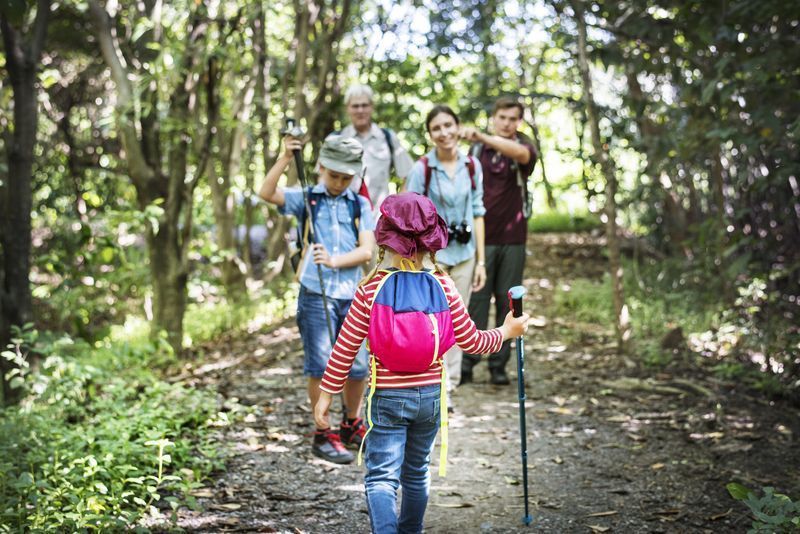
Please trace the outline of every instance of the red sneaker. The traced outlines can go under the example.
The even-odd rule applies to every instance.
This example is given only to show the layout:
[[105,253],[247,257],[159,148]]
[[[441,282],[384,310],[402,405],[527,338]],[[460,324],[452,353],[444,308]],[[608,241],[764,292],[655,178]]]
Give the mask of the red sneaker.
[[350,464],[354,459],[353,454],[346,449],[342,443],[338,434],[329,429],[322,431],[316,431],[314,435],[314,439],[312,447],[312,451],[315,456],[334,463],[341,464]]
[[349,446],[360,447],[366,433],[366,427],[362,418],[356,418],[352,424],[348,424],[345,419],[341,422],[339,433],[341,440],[345,445]]

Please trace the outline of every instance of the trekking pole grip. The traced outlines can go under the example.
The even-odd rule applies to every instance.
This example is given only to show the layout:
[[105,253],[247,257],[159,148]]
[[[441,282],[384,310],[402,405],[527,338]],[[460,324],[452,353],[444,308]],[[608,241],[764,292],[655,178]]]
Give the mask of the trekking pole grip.
[[509,301],[509,307],[512,309],[514,317],[519,317],[523,314],[522,305],[522,300],[525,295],[527,291],[525,287],[520,285],[521,286],[515,286],[509,289],[508,293]]

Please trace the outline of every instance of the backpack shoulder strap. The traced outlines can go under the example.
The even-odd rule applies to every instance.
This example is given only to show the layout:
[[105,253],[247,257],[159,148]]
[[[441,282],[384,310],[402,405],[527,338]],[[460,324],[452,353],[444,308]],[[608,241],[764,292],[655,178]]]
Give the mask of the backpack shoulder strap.
[[392,134],[391,130],[387,128],[381,128],[387,144],[390,154],[390,165],[389,169],[390,175],[394,169],[394,145],[391,138]]
[[[297,238],[298,249],[302,249],[306,243],[308,235],[307,222],[307,214],[304,208],[299,219],[299,232]],[[314,220],[316,220],[319,209],[320,194],[313,193],[311,185],[309,186],[306,191],[311,209],[312,226]]]
[[358,199],[359,195],[356,194],[354,200],[347,196],[347,202],[355,234],[356,241],[358,241],[358,237],[360,226],[361,210],[361,206],[359,198]]
[[471,183],[471,188],[473,191],[476,189],[475,174],[476,173],[475,160],[472,155],[468,155],[466,164],[468,171]]
[[385,273],[385,276],[379,281],[377,286],[374,291],[372,296],[372,300],[370,303],[370,311],[380,291],[384,285],[391,276],[393,274],[400,271],[393,270],[387,269],[381,269],[375,274]]
[[432,176],[432,170],[429,164],[428,156],[424,156],[419,160],[422,162],[424,170],[424,190],[423,195],[428,196],[429,189]]

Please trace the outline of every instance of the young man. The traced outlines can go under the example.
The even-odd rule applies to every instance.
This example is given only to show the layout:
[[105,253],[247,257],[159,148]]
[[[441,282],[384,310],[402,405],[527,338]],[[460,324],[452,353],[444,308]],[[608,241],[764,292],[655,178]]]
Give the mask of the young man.
[[[537,157],[533,144],[516,131],[523,120],[524,108],[520,101],[507,97],[502,97],[496,101],[490,121],[493,134],[483,133],[472,127],[463,127],[460,133],[461,137],[473,143],[473,154],[479,158],[484,175],[486,284],[481,290],[472,293],[469,305],[469,312],[479,329],[487,329],[490,302],[493,295],[495,300],[497,325],[501,325],[509,309],[507,293],[509,288],[522,283],[527,231],[527,220],[523,211],[527,180],[533,171]],[[510,341],[506,341],[499,352],[488,357],[491,384],[503,385],[510,383],[505,368],[510,356]],[[465,354],[462,361],[461,384],[471,382],[473,366],[481,359],[477,355]]]
[[[345,95],[347,113],[351,123],[341,131],[341,136],[355,138],[364,146],[364,164],[366,168],[365,181],[369,196],[374,208],[373,214],[377,215],[381,203],[390,194],[389,180],[392,169],[399,178],[405,179],[413,164],[412,159],[392,130],[380,127],[373,122],[374,101],[372,89],[365,85],[357,84],[348,88]],[[353,191],[359,192],[362,184],[360,179],[356,179],[351,186]]]
[[[354,177],[362,172],[362,149],[358,141],[333,134],[324,141],[319,158],[320,182],[305,192],[312,207],[311,214],[307,214],[302,189],[285,189],[277,186],[278,179],[293,160],[293,151],[302,149],[302,140],[288,136],[284,138],[284,152],[267,174],[259,192],[262,199],[278,206],[281,212],[297,218],[303,229],[312,223],[315,242],[305,246],[298,273],[300,284],[297,319],[304,350],[304,375],[308,377],[307,384],[312,413],[319,399],[319,386],[332,350],[323,298],[324,291],[334,336],[338,335],[363,272],[361,266],[370,260],[375,243],[373,218],[368,201],[348,189]],[[367,353],[362,349],[344,387],[344,403],[347,410],[338,433],[328,427],[315,429],[312,453],[326,460],[337,463],[351,463],[355,457],[342,444],[359,446],[367,429],[359,416],[368,373]],[[315,264],[321,265],[322,282]]]

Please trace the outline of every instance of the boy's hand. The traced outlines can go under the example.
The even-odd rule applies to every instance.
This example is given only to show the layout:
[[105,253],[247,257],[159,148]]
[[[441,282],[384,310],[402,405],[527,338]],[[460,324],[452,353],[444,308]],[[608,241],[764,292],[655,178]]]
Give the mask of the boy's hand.
[[292,158],[295,150],[302,150],[303,144],[303,140],[298,138],[287,135],[283,139],[284,148],[284,152],[283,157],[290,159]]
[[527,323],[530,317],[527,313],[523,313],[520,317],[514,317],[512,311],[509,311],[505,318],[503,326],[501,327],[504,333],[504,339],[511,339],[519,337],[523,335],[527,329]]
[[459,138],[465,140],[469,142],[475,142],[479,141],[479,132],[475,127],[470,127],[462,126],[459,130]]
[[313,259],[314,263],[323,265],[330,268],[336,268],[335,258],[329,254],[324,245],[318,243],[312,245],[312,249]]
[[322,429],[329,428],[330,424],[328,418],[328,414],[329,408],[332,402],[332,395],[326,391],[320,390],[319,400],[314,408],[314,418],[317,428]]

